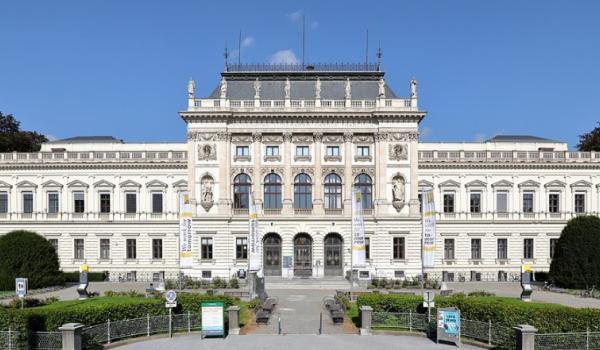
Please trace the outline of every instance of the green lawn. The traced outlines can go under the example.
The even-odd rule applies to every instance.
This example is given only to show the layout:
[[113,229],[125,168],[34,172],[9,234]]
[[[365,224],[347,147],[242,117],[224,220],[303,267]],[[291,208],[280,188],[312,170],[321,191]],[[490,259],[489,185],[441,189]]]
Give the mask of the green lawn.
[[0,291],[0,297],[3,297],[9,295],[13,295],[16,293],[13,291]]

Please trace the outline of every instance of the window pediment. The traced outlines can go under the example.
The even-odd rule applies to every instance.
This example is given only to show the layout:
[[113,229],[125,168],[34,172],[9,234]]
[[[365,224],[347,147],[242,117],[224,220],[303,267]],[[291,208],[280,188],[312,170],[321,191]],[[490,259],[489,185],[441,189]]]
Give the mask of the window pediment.
[[480,180],[474,180],[465,184],[465,187],[486,187],[487,185],[488,184]]
[[584,180],[579,180],[569,186],[573,188],[576,187],[584,187],[588,188],[592,186],[592,183],[589,182]]
[[513,183],[509,181],[505,180],[501,180],[492,184],[492,187],[512,187],[513,185]]
[[460,187],[460,184],[457,182],[453,180],[447,180],[437,185],[441,188],[442,187]]
[[431,182],[426,180],[421,180],[419,181],[418,182],[418,187],[431,188],[435,187],[433,186],[435,185]]
[[8,189],[12,188],[12,185],[6,182],[2,181],[0,181],[0,188],[4,188],[4,189],[8,188]]
[[120,183],[119,186],[122,187],[133,187],[140,188],[141,186],[142,185],[132,180],[127,180],[125,181]]
[[79,180],[75,180],[67,184],[67,187],[81,187],[88,188],[89,186],[88,184],[83,182]]
[[539,187],[540,185],[540,183],[532,180],[528,180],[518,184],[519,188],[528,187]]
[[157,180],[153,180],[147,183],[146,182],[146,187],[151,187],[155,188],[159,187],[162,188],[166,188],[168,185],[165,183],[161,181]]
[[27,180],[25,180],[20,182],[15,186],[19,187],[22,187],[37,188],[37,185]]
[[182,179],[183,180],[179,180],[173,183],[172,186],[179,189],[186,188],[188,187],[188,183],[187,181]]
[[550,182],[549,182],[544,185],[544,187],[548,188],[549,187],[559,187],[563,188],[567,185],[563,182],[558,180],[554,180]]
[[105,180],[101,180],[96,182],[92,185],[95,187],[108,187],[113,188],[116,186],[110,182],[109,182]]
[[53,180],[50,180],[45,182],[40,186],[45,187],[55,187],[62,188],[63,186],[63,185]]

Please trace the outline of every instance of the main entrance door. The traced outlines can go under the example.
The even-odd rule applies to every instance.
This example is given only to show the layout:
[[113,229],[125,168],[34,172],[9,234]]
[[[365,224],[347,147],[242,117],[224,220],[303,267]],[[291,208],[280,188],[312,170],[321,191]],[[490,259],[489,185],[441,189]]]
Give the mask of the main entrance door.
[[294,276],[299,277],[307,277],[312,276],[312,239],[307,233],[301,233],[296,235],[294,239]]
[[339,234],[335,233],[330,233],[325,237],[324,244],[324,253],[325,259],[324,272],[325,276],[342,276],[343,274],[342,257],[343,259],[343,242],[342,238]]
[[282,272],[281,261],[281,240],[280,236],[275,233],[269,233],[264,237],[263,244],[263,260],[264,276],[281,276]]

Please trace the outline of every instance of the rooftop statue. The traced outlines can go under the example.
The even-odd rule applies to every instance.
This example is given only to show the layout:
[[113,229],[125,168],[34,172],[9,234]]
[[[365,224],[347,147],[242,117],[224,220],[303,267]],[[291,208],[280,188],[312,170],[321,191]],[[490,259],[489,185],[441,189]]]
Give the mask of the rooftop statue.
[[381,78],[378,83],[378,96],[381,98],[385,98],[385,82],[383,78]]
[[285,98],[288,99],[291,97],[291,87],[289,78],[286,78],[285,87],[284,85]]
[[195,82],[190,77],[190,81],[189,79],[187,87],[188,93],[188,98],[194,98],[195,90]]
[[315,97],[316,99],[320,99],[321,97],[321,83],[320,78],[317,78],[315,85]]
[[349,78],[347,78],[345,89],[345,98],[347,99],[351,99],[351,84]]
[[410,89],[411,93],[410,97],[413,98],[417,98],[417,83],[416,79],[413,78],[410,83]]
[[260,98],[261,84],[258,78],[257,77],[254,83],[254,89],[255,93],[254,98],[256,99]]
[[227,94],[227,82],[224,77],[221,79],[220,86],[220,97],[221,99],[225,99]]

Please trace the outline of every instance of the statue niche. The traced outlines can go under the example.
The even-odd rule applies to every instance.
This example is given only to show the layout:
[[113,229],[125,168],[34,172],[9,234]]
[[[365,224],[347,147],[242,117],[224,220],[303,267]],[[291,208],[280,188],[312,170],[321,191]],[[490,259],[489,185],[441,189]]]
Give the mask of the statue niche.
[[404,178],[400,175],[396,175],[392,180],[392,199],[393,197],[392,203],[393,207],[399,212],[403,208],[405,204],[405,182]]
[[201,180],[201,204],[204,209],[208,212],[213,205],[214,201],[213,190],[214,182],[212,177],[206,174]]

